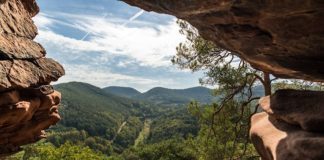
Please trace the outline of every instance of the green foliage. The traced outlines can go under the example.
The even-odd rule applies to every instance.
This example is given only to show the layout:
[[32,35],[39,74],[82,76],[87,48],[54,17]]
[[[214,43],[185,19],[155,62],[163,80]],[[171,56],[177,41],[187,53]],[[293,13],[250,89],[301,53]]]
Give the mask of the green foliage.
[[104,91],[111,94],[118,95],[118,96],[130,98],[141,94],[140,92],[133,88],[127,87],[109,86],[111,87],[107,87],[103,88]]
[[[189,107],[191,112],[198,117],[200,122],[201,128],[197,137],[193,137],[188,139],[187,144],[194,150],[197,159],[207,160],[230,159],[251,159],[257,155],[254,149],[247,136],[249,128],[249,117],[251,114],[251,110],[244,110],[244,114],[240,114],[241,111],[238,106],[240,104],[232,100],[229,104],[228,102],[225,107],[221,110],[220,106],[216,104],[203,106],[203,108],[196,103],[192,103]],[[219,110],[219,114],[214,114]]]
[[305,90],[309,90],[320,91],[324,89],[324,84],[322,83],[311,82],[307,81],[297,80],[282,80],[282,81],[275,83],[273,88],[274,90],[283,89],[292,89]]
[[[219,159],[226,159],[232,156],[237,157],[239,156],[244,159],[254,156],[254,151],[250,143],[246,143],[244,133],[248,128],[246,119],[248,114],[252,110],[244,110],[243,118],[239,116],[238,102],[228,101],[221,112],[223,116],[217,117],[210,116],[217,110],[222,107],[215,104],[210,106],[206,105],[202,107],[197,103],[191,103],[189,110],[183,105],[156,105],[111,95],[104,92],[99,88],[87,84],[79,83],[69,83],[56,86],[57,89],[63,93],[63,104],[61,109],[63,120],[59,125],[51,129],[47,142],[38,144],[38,146],[29,146],[25,148],[24,154],[20,153],[15,156],[22,156],[26,159],[41,159],[45,157],[49,157],[55,159],[100,159],[123,160],[155,160],[157,159],[166,160],[170,159],[175,160],[209,160],[216,156]],[[200,87],[180,92],[195,97],[194,92],[200,93]],[[240,125],[244,127],[238,132],[236,123],[239,119],[243,119]],[[150,119],[150,125],[143,125],[146,119]],[[59,152],[64,152],[64,157],[58,154]],[[211,125],[215,132],[210,132]],[[213,118],[218,123],[213,123]],[[139,141],[135,146],[135,140]],[[230,139],[234,137],[235,141]],[[85,153],[90,155],[86,157]],[[122,125],[124,121],[126,125]]]
[[138,147],[127,150],[121,155],[122,158],[126,160],[194,160],[195,158],[194,154],[190,149],[186,147],[185,140],[181,138],[173,138],[167,140],[161,141],[157,143],[144,145],[139,145]]
[[105,135],[108,139],[112,138],[115,134],[117,130],[119,124],[123,121],[123,117],[127,115],[121,109],[128,110],[126,106],[120,103],[102,91],[98,88],[86,84],[80,83],[69,83],[65,84],[60,84],[55,87],[58,91],[62,93],[63,97],[60,113],[63,118],[59,123],[67,127],[74,127],[79,130],[83,130],[87,131],[90,135],[94,136]]
[[188,103],[193,100],[200,101],[198,102],[205,103],[209,103],[216,99],[211,95],[212,90],[204,87],[197,87],[185,89],[170,89],[158,87],[156,87],[142,94],[132,97],[135,99],[148,101],[159,105],[172,105],[177,106],[180,104],[184,105]]
[[88,159],[95,160],[100,160],[109,159],[101,153],[97,153],[87,147],[76,145],[72,145],[72,144],[68,142],[64,144],[57,148],[53,145],[49,143],[40,143],[26,147],[22,153],[19,154],[22,156],[21,159],[28,160],[45,160],[43,159],[50,160],[90,160]]
[[126,125],[123,127],[121,131],[116,138],[114,142],[120,146],[121,148],[120,152],[123,150],[121,149],[127,148],[133,145],[138,136],[141,131],[141,130],[143,127],[143,122],[137,117],[132,117],[128,118]]
[[179,65],[181,68],[188,69],[195,71],[202,69],[205,69],[213,66],[218,63],[220,64],[225,62],[225,58],[224,60],[223,57],[227,57],[229,56],[227,52],[225,54],[225,50],[217,46],[213,43],[202,38],[199,34],[196,28],[195,28],[185,21],[181,20],[177,21],[180,27],[181,28],[180,33],[186,36],[187,40],[187,41],[184,42],[179,44],[180,45],[176,48],[177,50],[177,55],[173,57],[172,62]]
[[52,143],[54,146],[58,147],[67,142],[68,141],[72,144],[86,146],[90,148],[95,151],[103,153],[107,155],[111,155],[113,151],[110,141],[105,139],[101,137],[94,136],[89,136],[87,132],[83,130],[81,131],[75,130],[77,129],[73,129],[69,131],[59,132],[54,132],[48,135],[47,141]]
[[[62,93],[63,97],[60,113],[62,119],[59,126],[51,129],[58,133],[55,139],[50,141],[57,145],[64,143],[66,140],[70,140],[74,142],[83,140],[90,144],[94,139],[97,145],[87,145],[93,149],[98,150],[109,155],[111,145],[109,145],[109,140],[113,140],[117,135],[117,140],[113,143],[115,149],[120,150],[124,149],[130,145],[132,145],[142,126],[142,122],[137,118],[131,117],[134,115],[141,115],[148,112],[139,102],[107,93],[99,88],[88,84],[76,82],[69,83],[61,84],[55,86],[56,89]],[[90,136],[85,139],[76,140],[78,136],[69,136],[77,133],[71,132],[59,133],[65,130],[64,128],[75,128],[79,131],[84,131]],[[125,129],[121,133],[117,133],[118,129],[124,121],[129,121],[129,122]],[[60,136],[69,138],[59,139]],[[89,137],[93,137],[92,141]]]
[[204,70],[206,75],[200,79],[200,84],[218,86],[214,91],[214,95],[219,97],[218,101],[211,105],[201,106],[193,102],[190,106],[191,112],[199,118],[201,128],[197,137],[192,139],[190,143],[199,157],[196,159],[240,159],[254,156],[253,150],[251,150],[251,145],[248,140],[249,118],[253,113],[251,103],[259,98],[253,92],[253,88],[258,81],[263,85],[267,94],[271,86],[268,74],[255,70],[242,60],[230,52],[200,36],[197,30],[187,22],[181,20],[177,21],[181,29],[180,31],[188,40],[178,45],[177,50],[177,54],[173,57],[172,62],[181,68],[185,69],[189,69],[193,71]]
[[200,84],[211,85],[217,85],[217,92],[215,92],[216,96],[221,96],[225,97],[232,94],[241,94],[240,97],[247,92],[247,88],[252,87],[257,80],[264,82],[261,77],[263,76],[262,72],[257,71],[252,68],[238,57],[234,56],[231,52],[225,50],[210,41],[206,40],[201,37],[196,29],[187,22],[182,20],[178,20],[178,23],[181,29],[180,32],[186,36],[187,41],[180,43],[177,49],[177,54],[173,57],[172,62],[178,66],[183,69],[189,69],[193,71],[204,70],[206,75],[200,79]]
[[148,137],[150,133],[151,125],[152,122],[151,119],[147,119],[144,121],[144,125],[142,130],[139,134],[139,135],[135,141],[134,146],[135,147],[136,147],[141,144],[144,144]]
[[199,130],[199,127],[197,119],[188,112],[187,108],[183,107],[180,108],[171,108],[160,113],[159,117],[154,118],[151,127],[150,135],[148,139],[148,143],[153,143],[172,138],[176,135],[177,136],[184,137],[184,138],[191,134],[196,136]]
[[[144,119],[151,118],[152,122],[144,136],[139,144],[152,143],[168,139],[176,135],[186,137],[190,134],[196,135],[199,129],[196,119],[190,115],[188,111],[183,107],[177,106],[158,106],[138,101],[120,97],[107,93],[101,89],[85,83],[72,82],[70,83],[56,85],[55,88],[62,93],[63,97],[62,106],[60,111],[63,119],[58,126],[52,128],[47,141],[55,145],[54,146],[59,147],[68,141],[72,144],[86,146],[95,151],[103,153],[107,155],[112,155],[123,152],[125,149],[133,146],[141,131],[143,127]],[[198,87],[185,90],[169,90],[179,95],[184,94],[193,97],[200,95],[210,94],[210,90],[206,88]]]
[[184,105],[188,103],[192,100],[194,100],[198,101],[202,103],[209,103],[216,99],[210,94],[213,90],[203,87],[196,87],[185,89],[171,89],[159,87],[153,88],[145,93],[141,93],[136,90],[132,88],[126,87],[107,87],[103,89],[103,90],[108,93],[141,101],[151,102],[150,103],[161,105],[172,105],[176,106],[180,104]]

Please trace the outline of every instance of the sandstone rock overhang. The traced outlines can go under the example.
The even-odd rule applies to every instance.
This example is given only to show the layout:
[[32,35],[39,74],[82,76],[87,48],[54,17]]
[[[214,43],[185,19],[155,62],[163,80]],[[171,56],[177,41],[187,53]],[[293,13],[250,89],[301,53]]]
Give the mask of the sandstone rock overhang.
[[53,60],[45,57],[46,53],[45,49],[39,44],[33,40],[37,34],[37,28],[31,19],[40,11],[35,1],[36,0],[5,0],[0,2],[0,92],[15,89],[22,89],[30,87],[37,87],[40,85],[46,85],[53,81],[55,81],[64,74],[64,70],[62,66]]
[[40,11],[35,0],[0,0],[0,156],[14,153],[21,150],[20,146],[35,142],[46,136],[44,130],[57,123],[60,119],[58,112],[58,108],[61,98],[60,93],[56,92],[49,84],[64,75],[64,69],[60,64],[52,59],[46,58],[46,51],[41,45],[33,40],[37,34],[37,28],[31,19]]
[[280,78],[292,78],[323,82],[324,78],[324,1],[320,0],[302,0],[298,1],[294,0],[264,0],[260,1],[242,0],[122,0],[130,5],[137,6],[147,11],[153,11],[173,15],[188,22],[198,29],[200,33],[204,38],[212,41],[221,47],[232,52],[250,63],[254,68],[268,72]]

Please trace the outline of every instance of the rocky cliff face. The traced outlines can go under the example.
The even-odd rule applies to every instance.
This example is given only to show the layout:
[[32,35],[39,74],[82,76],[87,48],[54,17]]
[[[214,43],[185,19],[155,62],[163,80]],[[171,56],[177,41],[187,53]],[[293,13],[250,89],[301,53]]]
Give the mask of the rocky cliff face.
[[270,160],[274,159],[279,160],[320,160],[324,158],[324,130],[323,126],[324,122],[324,92],[314,91],[282,90],[278,90],[274,95],[262,98],[259,103],[264,111],[253,116],[251,120],[252,124],[250,132],[251,138],[257,150],[263,158],[265,160]]
[[55,61],[45,57],[46,53],[45,49],[39,44],[33,40],[37,34],[37,29],[31,18],[40,12],[35,0],[0,0],[0,155],[19,151],[21,145],[35,142],[46,136],[43,130],[56,123],[60,118],[57,111],[57,107],[61,98],[59,93],[50,86],[50,82],[55,81],[64,74],[64,70],[62,66]]
[[[210,40],[221,47],[230,51],[250,63],[254,68],[268,72],[278,77],[285,78],[296,78],[324,82],[324,76],[324,1],[318,0],[260,0],[256,1],[246,0],[145,0],[122,0],[131,5],[137,6],[148,11],[170,14],[187,21],[197,28],[202,36],[206,39]],[[301,91],[291,90],[281,90],[271,96],[267,97],[261,99],[260,104],[264,111],[253,116],[251,120],[252,127],[250,132],[251,138],[257,150],[264,160],[301,160],[305,159],[312,160],[317,160],[324,159],[324,107],[324,92]]]

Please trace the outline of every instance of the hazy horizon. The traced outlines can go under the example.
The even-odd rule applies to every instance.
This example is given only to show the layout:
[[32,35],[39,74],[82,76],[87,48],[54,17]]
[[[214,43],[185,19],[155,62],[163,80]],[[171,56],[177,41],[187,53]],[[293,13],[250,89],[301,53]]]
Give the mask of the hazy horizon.
[[140,92],[140,93],[144,93],[152,89],[157,88],[162,88],[174,90],[182,90],[189,89],[193,88],[200,87],[211,89],[212,89],[212,87],[200,85],[190,87],[180,88],[173,88],[165,87],[157,86],[153,86],[153,87],[146,90],[141,90],[135,87],[129,86],[124,86],[114,85],[110,85],[103,87],[97,86],[97,85],[86,82],[76,81],[72,81],[68,82],[56,82],[55,85],[65,84],[70,83],[86,83],[97,87],[103,89],[109,87],[115,87],[130,88],[134,89]]

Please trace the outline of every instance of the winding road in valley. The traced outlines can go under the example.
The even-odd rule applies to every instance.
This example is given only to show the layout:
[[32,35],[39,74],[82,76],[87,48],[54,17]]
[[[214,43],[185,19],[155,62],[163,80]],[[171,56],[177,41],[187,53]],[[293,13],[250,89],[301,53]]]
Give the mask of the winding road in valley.
[[111,139],[111,143],[114,143],[115,140],[119,134],[122,130],[123,128],[127,123],[127,121],[124,121],[119,127],[116,134],[112,140]]

